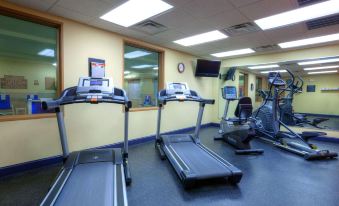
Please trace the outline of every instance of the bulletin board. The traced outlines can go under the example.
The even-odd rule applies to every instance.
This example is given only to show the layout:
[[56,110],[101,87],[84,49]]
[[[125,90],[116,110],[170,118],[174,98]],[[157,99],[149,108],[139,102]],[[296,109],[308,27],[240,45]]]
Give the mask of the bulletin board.
[[56,81],[54,77],[45,77],[45,90],[56,90]]
[[0,78],[0,84],[2,89],[27,89],[27,78],[26,80],[24,76],[5,75],[4,74],[4,78]]

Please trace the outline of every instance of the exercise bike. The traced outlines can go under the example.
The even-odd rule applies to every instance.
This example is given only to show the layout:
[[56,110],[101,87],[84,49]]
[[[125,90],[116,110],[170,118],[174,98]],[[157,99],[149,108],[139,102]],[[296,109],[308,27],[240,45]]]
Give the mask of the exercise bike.
[[[214,140],[223,140],[227,143],[236,148],[235,153],[238,154],[263,154],[264,151],[261,149],[252,149],[250,143],[252,139],[253,135],[248,134],[251,132],[250,128],[248,124],[248,119],[252,114],[253,108],[251,98],[247,97],[243,97],[239,99],[237,98],[237,94],[236,87],[232,86],[226,86],[222,88],[222,96],[226,101],[224,113],[220,123],[220,128],[217,135],[214,138]],[[228,118],[227,116],[229,108],[230,103],[235,100],[239,100],[234,114],[236,116],[233,118]]]
[[[303,156],[305,160],[326,159],[331,159],[337,157],[339,154],[325,150],[318,150],[316,145],[309,143],[309,140],[313,138],[326,135],[326,133],[320,132],[303,132],[299,134],[295,132],[284,123],[281,120],[279,116],[279,102],[282,98],[278,97],[289,88],[294,82],[295,78],[292,72],[286,69],[291,77],[293,79],[287,84],[281,77],[280,73],[274,72],[269,73],[268,80],[270,87],[269,91],[263,103],[253,114],[252,118],[250,118],[250,126],[254,131],[254,135],[267,142],[271,143],[275,146],[290,152]],[[280,131],[281,127],[283,127],[288,131]]]

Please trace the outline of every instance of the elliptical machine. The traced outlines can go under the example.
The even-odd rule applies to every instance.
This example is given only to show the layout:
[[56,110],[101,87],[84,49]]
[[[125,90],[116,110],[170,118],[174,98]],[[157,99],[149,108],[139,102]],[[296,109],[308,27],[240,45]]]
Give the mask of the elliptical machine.
[[[237,97],[237,92],[236,87],[232,86],[224,86],[222,89],[222,96],[226,101],[224,113],[220,123],[220,128],[217,135],[214,138],[214,140],[223,140],[227,143],[236,148],[235,153],[238,154],[263,154],[264,151],[261,149],[252,149],[250,143],[252,139],[253,135],[248,134],[251,132],[248,123],[248,119],[252,114],[253,108],[251,98],[247,97],[243,97],[239,99]],[[227,116],[230,103],[235,100],[239,100],[234,114],[236,116],[233,118],[228,118]]]
[[299,76],[297,76],[298,80],[296,83],[292,82],[288,82],[293,80],[288,80],[287,83],[290,87],[285,91],[289,91],[288,92],[287,96],[283,98],[283,103],[279,105],[280,109],[280,114],[282,122],[290,126],[304,126],[304,124],[307,124],[320,129],[324,129],[324,127],[319,126],[319,124],[330,119],[326,118],[315,118],[311,121],[308,120],[306,115],[304,114],[295,113],[294,114],[292,102],[293,103],[294,94],[301,93],[302,89],[304,83],[302,78]]
[[[269,73],[268,77],[268,81],[270,85],[270,89],[263,103],[258,110],[254,111],[253,116],[250,120],[251,120],[250,126],[255,132],[254,134],[264,141],[271,143],[275,146],[290,152],[303,156],[305,160],[325,159],[334,158],[338,156],[338,154],[327,150],[318,150],[316,145],[309,143],[309,139],[320,136],[326,135],[326,133],[320,132],[303,132],[299,134],[295,132],[291,129],[284,123],[283,123],[279,117],[279,101],[282,100],[278,97],[291,86],[294,82],[295,78],[292,72],[286,69],[293,80],[286,87],[286,82],[282,79],[280,73],[276,72]],[[280,131],[282,125],[287,131]]]

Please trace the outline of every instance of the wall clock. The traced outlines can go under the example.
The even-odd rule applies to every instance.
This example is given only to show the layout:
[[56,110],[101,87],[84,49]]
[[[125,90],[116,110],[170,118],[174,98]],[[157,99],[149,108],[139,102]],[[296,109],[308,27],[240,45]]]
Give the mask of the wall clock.
[[185,65],[183,63],[179,63],[178,65],[178,69],[177,67],[179,73],[183,73],[185,70]]

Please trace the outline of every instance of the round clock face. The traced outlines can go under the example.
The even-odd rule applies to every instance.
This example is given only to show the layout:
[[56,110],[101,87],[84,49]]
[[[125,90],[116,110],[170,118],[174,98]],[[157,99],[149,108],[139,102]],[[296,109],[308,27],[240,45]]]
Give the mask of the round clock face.
[[179,63],[178,66],[178,71],[181,73],[183,73],[185,69],[185,65],[183,63]]

